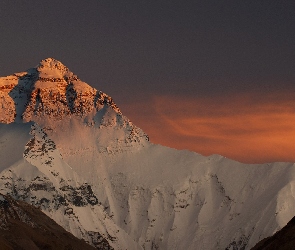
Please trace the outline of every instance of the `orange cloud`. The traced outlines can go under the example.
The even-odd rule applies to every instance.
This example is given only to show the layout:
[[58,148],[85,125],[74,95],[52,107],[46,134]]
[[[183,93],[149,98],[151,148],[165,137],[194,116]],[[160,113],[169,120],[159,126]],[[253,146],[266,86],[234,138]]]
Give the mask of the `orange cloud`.
[[139,103],[131,109],[126,107],[127,115],[132,120],[140,127],[149,134],[152,142],[179,149],[188,149],[205,155],[218,154],[243,162],[252,163],[278,161],[295,161],[295,101],[291,94],[285,93],[268,94],[263,96],[252,94],[239,95],[234,97],[212,98],[192,98],[173,96],[155,96],[152,101]]

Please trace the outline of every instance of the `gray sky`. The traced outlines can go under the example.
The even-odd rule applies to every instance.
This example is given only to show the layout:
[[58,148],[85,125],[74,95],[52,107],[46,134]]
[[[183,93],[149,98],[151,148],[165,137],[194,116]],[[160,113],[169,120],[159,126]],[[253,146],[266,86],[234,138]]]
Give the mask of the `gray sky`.
[[161,92],[190,94],[203,93],[211,94],[230,90],[246,90],[256,88],[273,87],[277,84],[290,84],[294,80],[295,52],[295,1],[221,1],[217,0],[199,1],[160,1],[107,1],[91,0],[84,2],[75,0],[67,1],[17,1],[2,1],[0,5],[0,35],[1,76],[32,66],[47,57],[53,57],[61,61],[87,82],[115,96],[121,103],[129,95],[129,91],[143,91],[148,93]]
[[[279,92],[294,93],[295,89],[295,0],[276,1],[272,0],[256,1],[229,0],[225,1],[215,0],[200,1],[196,0],[121,1],[104,0],[72,1],[2,0],[0,4],[0,75],[3,76],[35,66],[42,59],[52,57],[62,62],[84,81],[110,95],[126,115],[136,124],[148,131],[145,119],[152,119],[152,110],[147,104],[152,103],[155,97],[162,96],[174,98],[177,105],[186,98],[194,99],[203,98],[222,98],[226,100],[228,96],[250,93],[258,94],[267,102],[271,94]],[[144,101],[140,114],[133,106]],[[194,110],[185,110],[189,115]]]

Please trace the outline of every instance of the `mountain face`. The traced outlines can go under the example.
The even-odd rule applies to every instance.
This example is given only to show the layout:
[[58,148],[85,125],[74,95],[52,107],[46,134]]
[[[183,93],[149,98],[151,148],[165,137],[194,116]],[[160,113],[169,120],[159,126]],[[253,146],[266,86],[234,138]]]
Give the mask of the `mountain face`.
[[[2,250],[22,249],[26,250],[43,249],[60,249],[69,250],[67,249],[78,250],[83,249],[87,250],[96,249],[84,241],[76,238],[72,235],[64,230],[62,227],[57,224],[38,209],[24,202],[15,200],[10,197],[6,196],[0,194],[0,244]],[[106,241],[103,244],[108,245]]]
[[176,150],[150,143],[146,134],[123,115],[110,96],[87,85],[57,60],[49,58],[41,61],[39,65],[24,72],[0,78],[0,122],[0,192],[38,207],[47,215],[72,234],[97,248],[116,249],[249,249],[262,239],[271,235],[284,226],[294,215],[295,167],[293,163],[277,163],[257,165],[242,164],[217,155],[206,157],[193,152]]

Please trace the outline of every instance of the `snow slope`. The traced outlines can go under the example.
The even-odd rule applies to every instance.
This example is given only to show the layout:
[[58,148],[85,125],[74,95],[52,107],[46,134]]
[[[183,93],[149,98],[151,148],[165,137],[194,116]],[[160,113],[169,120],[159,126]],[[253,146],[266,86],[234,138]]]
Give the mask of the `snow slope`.
[[295,168],[294,163],[276,163],[257,165],[242,164],[217,155],[206,157],[193,152],[177,150],[150,143],[146,134],[126,118],[108,95],[91,87],[83,82],[66,67],[56,60],[48,57],[37,66],[27,71],[0,79],[0,101],[2,108],[0,115],[0,158],[2,163],[0,167],[0,191],[39,207],[59,224],[76,236],[84,239],[98,248],[100,243],[105,238],[114,249],[249,249],[262,239],[271,235],[284,226],[294,215],[295,200],[294,196],[295,184],[294,180]]

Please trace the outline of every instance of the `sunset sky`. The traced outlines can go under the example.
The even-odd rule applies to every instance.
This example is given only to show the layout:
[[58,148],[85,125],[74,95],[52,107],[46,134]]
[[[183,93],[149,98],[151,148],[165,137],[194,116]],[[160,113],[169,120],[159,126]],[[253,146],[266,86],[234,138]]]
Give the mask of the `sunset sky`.
[[180,149],[189,149],[205,155],[218,154],[240,161],[250,163],[258,163],[276,161],[295,161],[295,0],[260,0],[250,1],[235,0],[223,1],[217,0],[197,1],[199,0],[118,1],[104,0],[72,1],[0,0],[0,75],[5,76],[34,66],[44,58],[51,57],[61,61],[84,81],[110,95],[126,116],[148,134],[152,142]]

